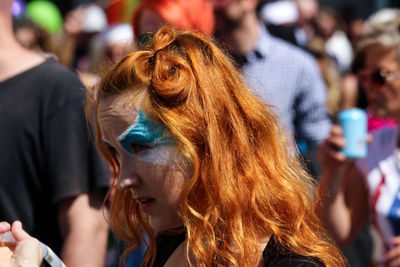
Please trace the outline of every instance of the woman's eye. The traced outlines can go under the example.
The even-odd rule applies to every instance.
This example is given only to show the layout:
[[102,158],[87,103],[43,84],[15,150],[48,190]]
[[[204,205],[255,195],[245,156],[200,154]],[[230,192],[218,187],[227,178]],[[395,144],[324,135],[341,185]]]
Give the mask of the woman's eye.
[[131,144],[130,149],[131,147],[131,151],[135,154],[147,149],[151,148],[153,147],[147,144],[137,143],[133,143],[135,144]]

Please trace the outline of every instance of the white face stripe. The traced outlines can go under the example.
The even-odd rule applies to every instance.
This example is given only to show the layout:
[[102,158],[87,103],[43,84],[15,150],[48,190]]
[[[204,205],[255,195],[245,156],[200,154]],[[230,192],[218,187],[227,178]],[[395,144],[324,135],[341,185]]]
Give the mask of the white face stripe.
[[175,165],[175,155],[177,150],[175,140],[172,136],[165,135],[169,130],[164,126],[153,121],[153,120],[140,110],[138,110],[137,114],[130,125],[116,138],[120,146],[133,157],[137,159],[148,163],[166,165]]
[[139,116],[135,116],[135,117],[130,126],[122,133],[117,137],[117,141],[119,142],[125,138],[129,133],[132,129],[136,127],[139,121]]
[[136,160],[148,163],[159,165],[168,166],[172,168],[177,166],[176,161],[177,149],[176,147],[168,146],[158,146],[160,147],[147,148],[137,153],[131,154],[130,153],[130,157],[135,158]]

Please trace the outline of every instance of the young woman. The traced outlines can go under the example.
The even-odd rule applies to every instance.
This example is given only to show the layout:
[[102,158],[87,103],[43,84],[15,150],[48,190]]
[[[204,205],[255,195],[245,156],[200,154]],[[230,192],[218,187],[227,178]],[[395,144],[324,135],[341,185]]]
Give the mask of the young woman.
[[[377,130],[372,136],[372,141],[369,145],[367,157],[356,161],[348,161],[342,152],[338,151],[346,144],[342,134],[342,129],[338,126],[334,126],[331,131],[331,135],[320,147],[320,160],[323,166],[323,172],[321,184],[321,193],[323,205],[320,213],[323,221],[333,235],[338,245],[345,247],[352,242],[370,217],[383,242],[384,254],[379,257],[379,264],[386,266],[400,266],[400,168],[400,160],[399,156],[400,138],[398,127]],[[394,17],[392,21],[388,21],[381,27],[376,26],[365,38],[361,40],[360,46],[365,54],[364,68],[359,73],[359,78],[365,90],[370,112],[376,117],[400,121],[400,17]]]
[[[148,243],[148,248],[142,266],[345,266],[341,255],[324,232],[314,211],[315,203],[310,194],[314,188],[312,180],[303,170],[291,148],[291,143],[280,128],[270,107],[266,105],[247,88],[229,59],[203,33],[187,31],[180,32],[168,27],[163,27],[154,35],[148,48],[128,55],[104,76],[95,90],[88,109],[94,109],[98,148],[114,169],[117,185],[110,211],[110,224],[115,233],[128,244],[127,253],[135,248],[141,240]],[[147,242],[143,237],[143,231],[150,238]]]
[[149,48],[129,55],[104,76],[96,90],[94,100],[98,147],[108,161],[116,166],[115,173],[118,177],[118,187],[111,206],[111,225],[119,237],[131,245],[127,250],[132,250],[142,237],[142,231],[146,232],[150,238],[148,251],[144,260],[144,265],[169,266],[191,263],[195,266],[253,266],[284,261],[302,262],[307,261],[315,265],[339,266],[343,263],[338,252],[328,241],[313,212],[314,202],[310,196],[312,183],[297,161],[271,110],[252,94],[242,81],[240,75],[220,50],[203,34],[192,32],[178,32],[167,26],[156,33]]

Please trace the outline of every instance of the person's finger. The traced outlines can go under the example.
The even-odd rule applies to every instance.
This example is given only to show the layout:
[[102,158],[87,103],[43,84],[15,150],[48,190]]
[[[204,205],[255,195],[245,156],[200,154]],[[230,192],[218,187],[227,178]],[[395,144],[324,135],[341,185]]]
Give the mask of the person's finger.
[[400,236],[394,236],[396,237],[392,237],[390,240],[390,241],[392,244],[398,246],[396,245],[400,245]]
[[11,226],[8,222],[2,221],[0,223],[0,233],[4,233],[10,231],[11,227]]
[[24,231],[22,227],[22,223],[20,221],[16,221],[12,224],[11,231],[16,241],[19,242],[25,239],[30,237],[30,235],[28,233]]
[[336,124],[332,125],[332,126],[330,130],[330,136],[343,136],[343,130],[341,126]]

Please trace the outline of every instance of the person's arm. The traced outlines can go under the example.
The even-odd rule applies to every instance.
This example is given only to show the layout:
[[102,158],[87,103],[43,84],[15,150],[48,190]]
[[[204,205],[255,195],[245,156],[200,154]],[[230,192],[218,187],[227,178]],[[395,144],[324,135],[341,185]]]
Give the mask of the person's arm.
[[358,170],[354,162],[349,162],[343,153],[339,152],[338,149],[343,147],[345,142],[342,136],[342,129],[336,125],[332,127],[331,136],[324,141],[319,147],[318,156],[323,168],[320,186],[320,191],[321,205],[318,211],[320,217],[327,230],[331,233],[336,242],[339,247],[344,248],[353,241],[367,221],[368,215],[368,196],[366,186],[362,175]]
[[59,204],[59,223],[64,242],[62,250],[62,261],[69,267],[79,267],[83,266],[88,267],[92,266],[95,267],[104,266],[108,232],[108,226],[101,208],[104,195],[104,192],[99,192],[87,194],[82,194],[75,197],[64,200]]
[[65,18],[63,26],[63,32],[62,39],[58,42],[60,43],[58,48],[57,55],[60,63],[68,68],[72,68],[73,62],[75,56],[78,36],[82,31],[84,16],[84,11],[81,7],[73,10],[69,11]]

